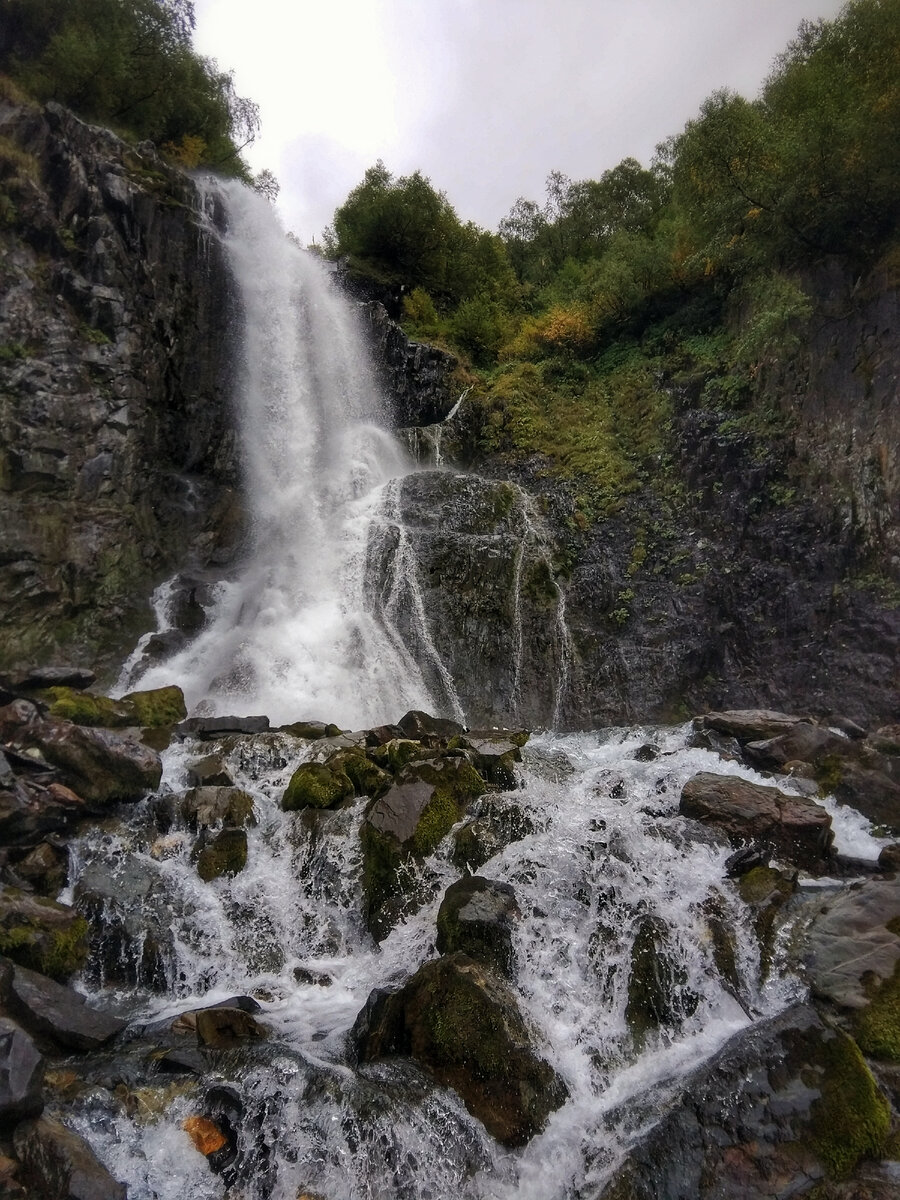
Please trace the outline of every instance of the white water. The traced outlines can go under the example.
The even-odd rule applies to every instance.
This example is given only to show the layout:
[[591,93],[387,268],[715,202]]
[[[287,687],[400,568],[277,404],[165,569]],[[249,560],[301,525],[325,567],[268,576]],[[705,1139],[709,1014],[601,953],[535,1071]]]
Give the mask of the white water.
[[[553,1200],[593,1196],[631,1141],[677,1093],[680,1078],[751,1020],[778,1011],[796,992],[796,982],[778,975],[760,984],[757,952],[733,884],[723,878],[727,849],[685,838],[676,810],[682,785],[695,771],[722,767],[715,755],[683,748],[687,731],[634,729],[561,737],[546,734],[526,750],[522,789],[493,798],[496,805],[518,809],[531,828],[478,871],[514,886],[522,916],[516,931],[517,990],[539,1049],[565,1080],[571,1097],[525,1150],[502,1151],[449,1091],[431,1086],[404,1065],[379,1065],[355,1073],[348,1065],[345,1036],[373,986],[395,986],[433,955],[436,911],[445,888],[460,872],[449,862],[452,834],[421,867],[435,897],[377,947],[363,928],[358,827],[364,804],[325,815],[316,832],[299,814],[283,814],[277,802],[297,762],[316,753],[316,745],[278,734],[244,740],[226,754],[237,783],[254,795],[258,824],[250,831],[248,865],[239,875],[204,884],[190,860],[193,837],[179,821],[162,839],[140,807],[122,830],[90,832],[78,847],[74,868],[76,899],[92,869],[122,888],[121,910],[134,912],[136,880],[143,899],[131,954],[139,957],[143,928],[169,930],[164,957],[170,991],[163,997],[128,988],[118,996],[140,1020],[176,1013],[238,993],[256,996],[271,1034],[261,1061],[224,1060],[217,1074],[243,1095],[245,1153],[258,1141],[274,1148],[265,1169],[245,1161],[241,1194],[251,1200],[293,1200],[299,1190],[349,1200],[377,1197]],[[189,1089],[154,1120],[113,1112],[101,1122],[86,1101],[70,1116],[136,1200],[181,1200],[186,1185],[199,1197],[224,1200],[228,1190],[192,1149],[180,1122],[202,1103]],[[631,949],[639,923],[646,915],[658,918],[668,931],[669,952],[683,971],[682,993],[697,996],[697,1007],[636,1051],[625,1018]],[[739,978],[737,991],[718,976],[703,906],[713,899],[735,940]],[[167,751],[164,789],[183,787],[185,764],[214,746],[189,744]],[[651,740],[661,752],[652,762],[636,761],[634,750]],[[105,916],[115,926],[117,902],[112,900]]]
[[[182,652],[140,674],[140,648],[125,666],[121,688],[180,684],[192,709],[201,701],[205,712],[266,713],[274,724],[322,716],[348,727],[384,722],[411,708],[436,707],[416,663],[393,631],[386,630],[363,593],[366,551],[372,521],[382,517],[384,486],[415,466],[388,430],[383,399],[374,388],[366,348],[353,306],[337,292],[323,264],[287,241],[267,202],[237,183],[214,183],[210,195],[224,208],[226,227],[222,237],[240,308],[235,322],[234,400],[237,410],[252,551],[236,578],[218,584],[215,606],[205,629]],[[158,593],[160,625],[167,627],[165,590]]]

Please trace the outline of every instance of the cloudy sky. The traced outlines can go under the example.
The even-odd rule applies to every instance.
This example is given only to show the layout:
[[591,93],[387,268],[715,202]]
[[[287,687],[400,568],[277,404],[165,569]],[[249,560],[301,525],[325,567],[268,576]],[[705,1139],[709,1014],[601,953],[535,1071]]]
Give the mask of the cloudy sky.
[[647,163],[657,143],[682,128],[712,91],[724,85],[750,96],[756,93],[774,58],[792,36],[800,20],[835,16],[840,0],[251,0],[197,0],[196,48],[234,71],[237,90],[260,104],[263,134],[247,154],[253,169],[272,168],[282,185],[279,206],[286,224],[306,241],[318,236],[348,192],[379,157],[398,176],[420,168],[447,195],[461,217],[493,229],[520,194],[540,201],[546,174],[556,168],[575,179],[594,178],[629,154]]

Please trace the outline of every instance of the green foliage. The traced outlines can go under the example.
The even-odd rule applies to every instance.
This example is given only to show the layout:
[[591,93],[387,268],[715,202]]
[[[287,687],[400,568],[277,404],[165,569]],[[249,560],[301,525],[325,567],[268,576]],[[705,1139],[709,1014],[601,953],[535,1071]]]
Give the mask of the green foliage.
[[822,1065],[824,1073],[819,1083],[821,1097],[813,1106],[811,1140],[829,1175],[835,1178],[845,1177],[862,1157],[880,1158],[890,1131],[890,1107],[863,1059],[854,1040],[841,1032],[836,1034],[822,1046]]
[[856,1040],[863,1051],[874,1058],[900,1061],[900,964],[898,962],[891,977],[883,982],[874,992],[870,1004],[856,1016],[855,1025]]
[[230,73],[221,71],[215,61],[198,55],[190,46],[194,19],[192,0],[5,0],[4,37],[0,52],[0,66],[20,87],[40,101],[57,100],[91,120],[107,123],[137,138],[149,138],[161,145],[173,160],[186,167],[213,166],[224,174],[248,175],[239,151],[254,138],[259,126],[257,106],[236,94]]

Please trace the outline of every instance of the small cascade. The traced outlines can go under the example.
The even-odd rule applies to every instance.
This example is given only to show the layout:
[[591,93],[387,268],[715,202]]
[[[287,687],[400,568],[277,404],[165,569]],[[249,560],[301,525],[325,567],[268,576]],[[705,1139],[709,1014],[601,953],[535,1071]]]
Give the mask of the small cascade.
[[456,416],[472,387],[466,387],[461,393],[455,404],[441,421],[428,425],[414,426],[401,431],[405,437],[411,454],[419,466],[431,466],[438,469],[444,466],[442,447],[443,436],[448,426]]
[[[640,1129],[653,1123],[677,1094],[683,1076],[750,1021],[776,1012],[797,994],[797,983],[775,970],[761,981],[758,946],[734,887],[725,878],[726,848],[686,836],[676,812],[686,778],[721,761],[707,751],[686,748],[687,729],[630,729],[591,735],[542,735],[526,748],[518,789],[491,795],[484,810],[516,830],[478,872],[513,887],[522,916],[515,929],[515,987],[537,1045],[565,1083],[570,1098],[526,1148],[503,1152],[450,1090],[435,1086],[403,1060],[354,1068],[346,1035],[373,987],[396,987],[434,954],[435,920],[442,894],[461,871],[453,862],[455,830],[421,864],[434,896],[376,946],[364,927],[359,826],[365,801],[317,815],[281,812],[279,799],[299,760],[317,758],[317,745],[281,733],[177,746],[167,752],[163,788],[121,822],[86,834],[75,846],[71,895],[86,911],[106,897],[93,912],[98,935],[86,981],[115,995],[131,1016],[133,1037],[185,1011],[239,994],[255,998],[269,1038],[253,1052],[220,1056],[205,1095],[229,1096],[239,1128],[240,1193],[249,1200],[312,1194],[357,1200],[392,1195],[417,1200],[456,1194],[469,1200],[590,1200]],[[136,1200],[179,1200],[186,1186],[208,1200],[230,1196],[228,1176],[212,1174],[181,1128],[200,1102],[195,1088],[174,1088],[157,1117],[126,1107],[98,1115],[90,1088],[73,1105],[70,1119]],[[256,823],[248,829],[247,865],[240,873],[203,883],[191,848],[196,838],[179,807],[190,761],[211,751],[221,756],[236,784],[252,796]],[[649,927],[658,939],[669,977],[668,1009],[659,1024],[636,1036],[631,1012],[635,946]],[[732,975],[722,978],[709,925],[711,910],[731,945]],[[135,970],[152,943],[157,968],[142,977]]]

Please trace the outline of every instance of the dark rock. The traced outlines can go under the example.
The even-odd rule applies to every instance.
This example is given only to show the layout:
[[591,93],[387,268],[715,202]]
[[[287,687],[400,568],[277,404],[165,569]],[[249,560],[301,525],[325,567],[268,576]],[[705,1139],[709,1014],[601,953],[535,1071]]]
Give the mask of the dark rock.
[[182,816],[192,828],[202,829],[221,824],[232,827],[240,827],[255,823],[253,799],[247,792],[233,786],[200,786],[188,790],[181,799],[180,808]]
[[566,1089],[549,1065],[536,1056],[513,993],[495,975],[459,952],[426,964],[396,993],[380,995],[369,1003],[354,1034],[362,1063],[397,1055],[408,1055],[429,1071],[441,1084],[455,1088],[468,1109],[504,1146],[522,1145],[543,1128],[549,1115],[565,1101]]
[[727,878],[739,878],[755,868],[768,865],[768,855],[758,847],[746,847],[736,851],[725,860],[725,873]]
[[900,835],[900,786],[884,773],[866,769],[852,762],[842,762],[833,779],[831,789],[839,802],[853,807],[874,823],[888,830],[893,834]]
[[42,1088],[44,1069],[44,1062],[33,1041],[15,1022],[0,1015],[0,1128],[37,1115],[43,1110]]
[[84,965],[88,952],[87,921],[72,908],[58,903],[48,898],[31,896],[10,887],[0,888],[0,952],[20,965],[57,980],[66,980]]
[[694,726],[698,729],[712,730],[736,739],[740,743],[768,739],[780,736],[788,732],[805,718],[766,709],[747,709],[722,712],[711,712],[695,719]]
[[485,781],[464,757],[434,757],[411,762],[398,773],[395,782],[385,795],[371,804],[361,829],[363,852],[363,883],[366,905],[366,919],[370,931],[380,940],[399,918],[414,907],[420,898],[411,892],[402,866],[412,858],[420,859],[430,854],[463,814],[467,804],[485,791]]
[[156,902],[160,881],[158,871],[150,864],[134,856],[123,862],[112,855],[98,856],[84,865],[74,889],[77,906],[91,920],[91,951],[88,969],[88,981],[95,986],[119,983],[163,992],[167,987],[166,966],[173,954],[173,935],[171,924]]
[[75,724],[89,727],[122,728],[138,725],[137,712],[134,706],[124,701],[111,699],[103,694],[58,686],[45,689],[39,693],[40,702],[47,706],[48,716],[59,721],[70,721]]
[[278,727],[278,732],[285,732],[297,737],[309,740],[316,740],[326,737],[333,737],[341,735],[341,729],[337,725],[316,721],[300,721]]
[[122,702],[130,706],[135,714],[139,726],[152,728],[169,727],[186,718],[186,710],[184,698],[181,688],[171,685],[161,688],[131,692],[124,696]]
[[646,743],[638,747],[634,754],[635,760],[642,762],[651,762],[659,756],[659,750],[656,746]]
[[35,749],[59,771],[61,781],[90,803],[107,804],[114,800],[135,800],[158,787],[162,769],[159,754],[138,742],[108,729],[82,727],[67,722],[43,719],[34,706],[20,700],[0,710],[0,736],[20,750]]
[[900,755],[900,725],[895,724],[881,727],[873,734],[868,739],[873,748],[883,754],[894,755]]
[[435,717],[421,711],[410,710],[397,723],[404,736],[427,745],[438,745],[465,733],[465,727],[457,722],[449,719]]
[[447,889],[438,913],[436,946],[441,955],[461,951],[474,960],[499,970],[501,974],[511,974],[514,966],[513,932],[515,923],[521,916],[512,885],[470,875],[459,880]]
[[13,673],[9,680],[10,686],[23,690],[34,690],[53,687],[67,687],[77,689],[88,689],[96,680],[96,673],[86,668],[67,666],[48,666],[42,667],[34,667],[23,672]]
[[125,1022],[90,1006],[81,994],[33,971],[17,966],[14,971],[8,1004],[14,1015],[33,1034],[47,1036],[60,1046],[79,1051],[92,1050],[108,1042],[125,1027]]
[[726,1200],[808,1194],[811,1183],[847,1176],[861,1159],[881,1157],[890,1127],[889,1107],[853,1041],[847,1035],[829,1028],[812,1009],[800,1004],[735,1036],[719,1053],[687,1079],[679,1102],[629,1153],[625,1163],[602,1193],[603,1200]]
[[677,1029],[685,1018],[693,1014],[698,1004],[698,997],[685,986],[687,974],[683,965],[676,958],[665,924],[656,917],[646,916],[640,921],[632,947],[626,1010],[626,1018],[637,1046],[642,1047],[649,1031],[662,1027]]
[[740,743],[733,737],[727,736],[710,729],[697,728],[697,721],[702,719],[695,719],[695,727],[688,740],[687,745],[691,748],[707,750],[717,754],[721,758],[726,761],[743,761],[743,755]]
[[187,770],[188,781],[192,787],[206,786],[210,787],[233,786],[234,781],[221,755],[211,754],[190,764]]
[[741,876],[738,887],[741,898],[750,909],[753,926],[760,948],[760,973],[762,981],[767,978],[771,969],[775,943],[782,919],[784,907],[797,890],[796,875],[792,876],[766,865],[758,865]]
[[242,828],[225,828],[209,840],[201,840],[195,848],[197,873],[206,883],[225,875],[233,876],[243,870],[246,865],[248,848],[246,830]]
[[499,797],[486,797],[479,803],[477,817],[464,823],[456,833],[453,860],[454,864],[462,870],[476,871],[508,845],[534,833],[535,829],[533,822],[520,807]]
[[866,730],[856,722],[846,717],[838,717],[827,720],[829,725],[843,733],[852,740],[857,741],[865,739],[867,735]]
[[878,867],[885,871],[900,871],[900,843],[893,843],[884,847],[879,854],[878,863]]
[[188,718],[175,725],[174,732],[181,737],[190,736],[203,740],[210,740],[228,734],[255,734],[269,731],[269,720],[267,716],[222,716],[220,717],[198,717]]
[[39,1189],[42,1200],[126,1200],[126,1187],[116,1181],[97,1159],[85,1141],[58,1121],[42,1117],[36,1120],[25,1122],[16,1128],[14,1139],[16,1152],[26,1170],[29,1181],[34,1181]]
[[830,757],[844,758],[854,752],[854,743],[848,738],[833,733],[829,730],[806,722],[799,722],[787,733],[767,740],[748,742],[744,747],[744,752],[750,761],[763,767],[782,771],[788,761],[807,762],[818,768]]
[[253,1016],[242,1008],[233,1008],[221,1006],[196,1011],[196,1029],[198,1044],[206,1049],[228,1049],[250,1040],[266,1037],[266,1029],[256,1021]]
[[426,344],[409,341],[400,327],[392,320],[383,304],[376,302],[367,304],[364,309],[370,323],[377,377],[384,392],[392,402],[395,426],[401,427],[433,424],[444,419],[458,400],[458,389],[452,387],[452,377],[458,361],[447,352]]
[[737,847],[747,842],[760,843],[775,856],[804,869],[818,871],[824,868],[828,860],[833,839],[830,816],[822,807],[803,797],[789,796],[776,789],[754,784],[735,776],[721,776],[702,772],[688,780],[682,792],[679,808],[680,814],[699,820],[721,832]]
[[58,783],[42,784],[25,779],[17,779],[10,788],[0,788],[0,843],[9,846],[23,847],[36,846],[48,835],[67,831],[88,814],[88,809],[84,800],[70,789]]
[[34,888],[39,893],[46,896],[56,896],[65,884],[67,876],[68,855],[44,840],[16,863],[16,872],[19,877]]

